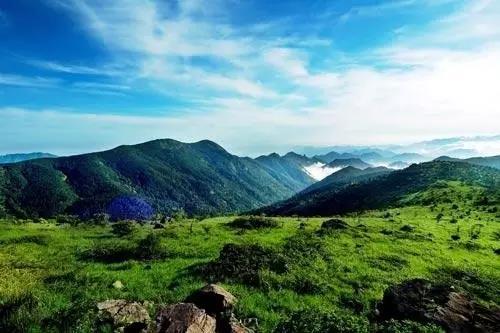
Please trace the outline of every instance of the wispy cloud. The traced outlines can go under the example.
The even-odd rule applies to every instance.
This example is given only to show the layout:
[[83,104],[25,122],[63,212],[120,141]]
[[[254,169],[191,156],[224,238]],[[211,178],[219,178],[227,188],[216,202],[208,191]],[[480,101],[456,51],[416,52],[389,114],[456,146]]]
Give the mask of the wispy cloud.
[[15,86],[21,87],[40,88],[50,88],[56,86],[62,81],[56,78],[36,77],[25,76],[10,74],[0,73],[0,85]]

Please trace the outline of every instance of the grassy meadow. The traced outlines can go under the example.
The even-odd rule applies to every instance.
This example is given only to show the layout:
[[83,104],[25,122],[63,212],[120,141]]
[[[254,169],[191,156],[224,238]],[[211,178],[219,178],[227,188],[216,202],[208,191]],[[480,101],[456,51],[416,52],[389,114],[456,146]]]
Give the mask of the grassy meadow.
[[[416,206],[368,212],[339,217],[348,224],[344,229],[322,230],[320,225],[328,218],[274,218],[275,224],[255,229],[240,228],[231,224],[235,217],[222,217],[199,220],[184,219],[168,223],[164,229],[155,229],[150,225],[138,226],[131,235],[117,236],[108,225],[85,225],[71,226],[50,220],[41,223],[19,220],[0,220],[0,327],[9,332],[85,332],[99,330],[95,325],[96,303],[108,299],[124,299],[153,302],[152,315],[158,305],[178,302],[210,280],[219,282],[239,299],[236,313],[239,318],[258,318],[256,331],[271,332],[284,327],[295,327],[296,331],[312,331],[306,325],[319,316],[334,313],[333,325],[338,325],[340,331],[368,331],[409,332],[409,328],[385,327],[371,323],[376,303],[389,285],[411,278],[424,277],[432,280],[449,282],[470,293],[480,302],[486,304],[498,303],[500,296],[500,222],[497,212],[443,203],[432,207]],[[229,242],[237,245],[225,259],[218,255]],[[419,327],[421,332],[440,331],[434,327]],[[122,281],[123,288],[113,287],[114,281]],[[151,243],[143,242],[148,236]]]

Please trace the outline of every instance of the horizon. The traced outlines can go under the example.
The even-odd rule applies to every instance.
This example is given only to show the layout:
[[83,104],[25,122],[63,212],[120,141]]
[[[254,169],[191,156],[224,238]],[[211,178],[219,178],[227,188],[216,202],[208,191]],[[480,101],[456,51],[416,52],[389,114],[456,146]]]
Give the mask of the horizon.
[[3,134],[0,149],[1,154],[38,151],[64,155],[104,150],[121,145],[168,137],[185,143],[206,139],[216,142],[232,153],[249,156],[289,151],[296,147],[324,147],[340,145],[371,146],[404,145],[441,138],[488,136],[498,135],[498,111],[495,107],[500,101],[496,87],[500,86],[500,33],[496,23],[500,21],[500,2],[488,0],[391,1],[363,0],[346,3],[305,2],[296,0],[270,4],[264,1],[241,2],[218,0],[207,5],[201,0],[157,1],[110,1],[104,4],[92,0],[22,1],[0,3],[0,37],[3,43],[0,59],[0,130]]

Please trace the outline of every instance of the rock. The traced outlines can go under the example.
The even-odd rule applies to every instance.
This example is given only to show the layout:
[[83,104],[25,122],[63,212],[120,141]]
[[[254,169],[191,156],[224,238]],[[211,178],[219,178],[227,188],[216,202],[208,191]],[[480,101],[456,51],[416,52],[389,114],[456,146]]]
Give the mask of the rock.
[[191,303],[176,303],[178,304],[171,305],[164,308],[159,311],[156,320],[156,333],[216,333],[216,320],[207,314],[204,310],[200,309]]
[[118,280],[116,281],[111,285],[116,289],[122,289],[124,286],[122,282]]
[[148,328],[150,320],[150,317],[147,310],[142,304],[135,302],[131,302],[124,300],[107,300],[97,304],[99,320],[101,322],[106,322],[111,324],[115,330],[115,332],[124,332],[133,333],[146,332]]
[[490,309],[483,307],[471,300],[467,294],[455,291],[452,286],[440,285],[436,285],[427,280],[421,279],[413,279],[391,287],[386,290],[382,301],[378,308],[381,320],[393,319],[404,320],[406,319],[426,323],[431,323],[442,326],[448,332],[455,333],[478,332],[500,332],[500,308]]
[[190,302],[196,304],[200,308],[205,310],[208,314],[212,315],[216,315],[232,311],[233,308],[237,301],[236,297],[235,297],[230,293],[223,288],[215,284],[209,284],[194,293],[186,299],[186,302]]

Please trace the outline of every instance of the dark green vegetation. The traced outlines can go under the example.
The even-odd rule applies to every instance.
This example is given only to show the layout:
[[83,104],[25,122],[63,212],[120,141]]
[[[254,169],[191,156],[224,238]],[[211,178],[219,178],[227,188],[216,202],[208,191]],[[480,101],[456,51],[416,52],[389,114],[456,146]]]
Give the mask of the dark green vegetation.
[[453,158],[446,156],[442,156],[436,159],[436,160],[441,161],[448,161],[463,162],[471,164],[478,165],[493,167],[493,168],[500,169],[500,155],[496,155],[498,156],[482,157],[478,157],[463,159]]
[[19,217],[49,217],[64,213],[69,213],[87,216],[106,211],[107,207],[114,198],[125,195],[142,197],[159,212],[170,214],[179,210],[196,215],[217,214],[247,210],[284,199],[304,187],[310,180],[294,181],[289,177],[279,177],[268,168],[249,158],[241,158],[230,154],[213,142],[205,141],[189,144],[179,142],[172,140],[157,140],[138,145],[119,147],[108,151],[53,159],[43,159],[23,162],[0,167],[0,214],[7,212]]
[[[251,218],[222,217],[203,220],[179,220],[167,223],[164,229],[153,229],[152,225],[136,225],[133,232],[118,235],[109,224],[92,226],[85,222],[72,226],[51,220],[41,223],[18,220],[0,220],[0,332],[89,332],[95,328],[96,303],[108,299],[124,299],[153,302],[155,307],[180,301],[209,281],[220,283],[240,300],[235,311],[238,318],[258,318],[259,332],[440,332],[435,326],[407,321],[392,321],[380,323],[374,320],[375,305],[381,299],[386,288],[407,279],[424,278],[453,285],[459,290],[465,290],[483,305],[490,306],[500,299],[500,261],[494,251],[500,248],[500,222],[491,205],[477,206],[461,199],[474,189],[453,181],[448,187],[438,186],[408,198],[413,202],[424,200],[433,192],[439,196],[446,190],[452,202],[442,201],[429,207],[413,206],[328,218],[273,218],[273,227],[241,229]],[[113,287],[114,281],[121,281],[123,288]]]
[[301,195],[312,192],[321,191],[327,189],[331,190],[334,189],[340,189],[349,185],[369,180],[382,175],[387,174],[394,171],[384,167],[380,167],[368,168],[363,170],[350,166],[338,171],[332,174],[320,181],[310,186],[306,189],[300,193]]
[[281,156],[275,153],[269,155],[261,156],[255,159],[259,163],[269,170],[271,174],[285,184],[290,184],[290,189],[297,192],[314,183],[314,179],[304,172],[303,168],[319,161],[319,160],[290,152],[283,156]]
[[[497,169],[458,162],[436,161],[412,165],[408,168],[383,175],[374,179],[349,186],[340,188],[334,184],[319,188],[311,192],[305,191],[283,202],[278,203],[266,208],[259,210],[269,215],[281,215],[324,216],[370,209],[377,209],[397,206],[408,201],[410,196],[429,189],[434,186],[437,181],[458,181],[469,187],[473,186],[476,190],[477,198],[473,200],[476,204],[498,204],[500,197],[500,173]],[[437,200],[451,200],[445,196],[437,198]],[[433,199],[427,200],[427,204],[431,204]]]

